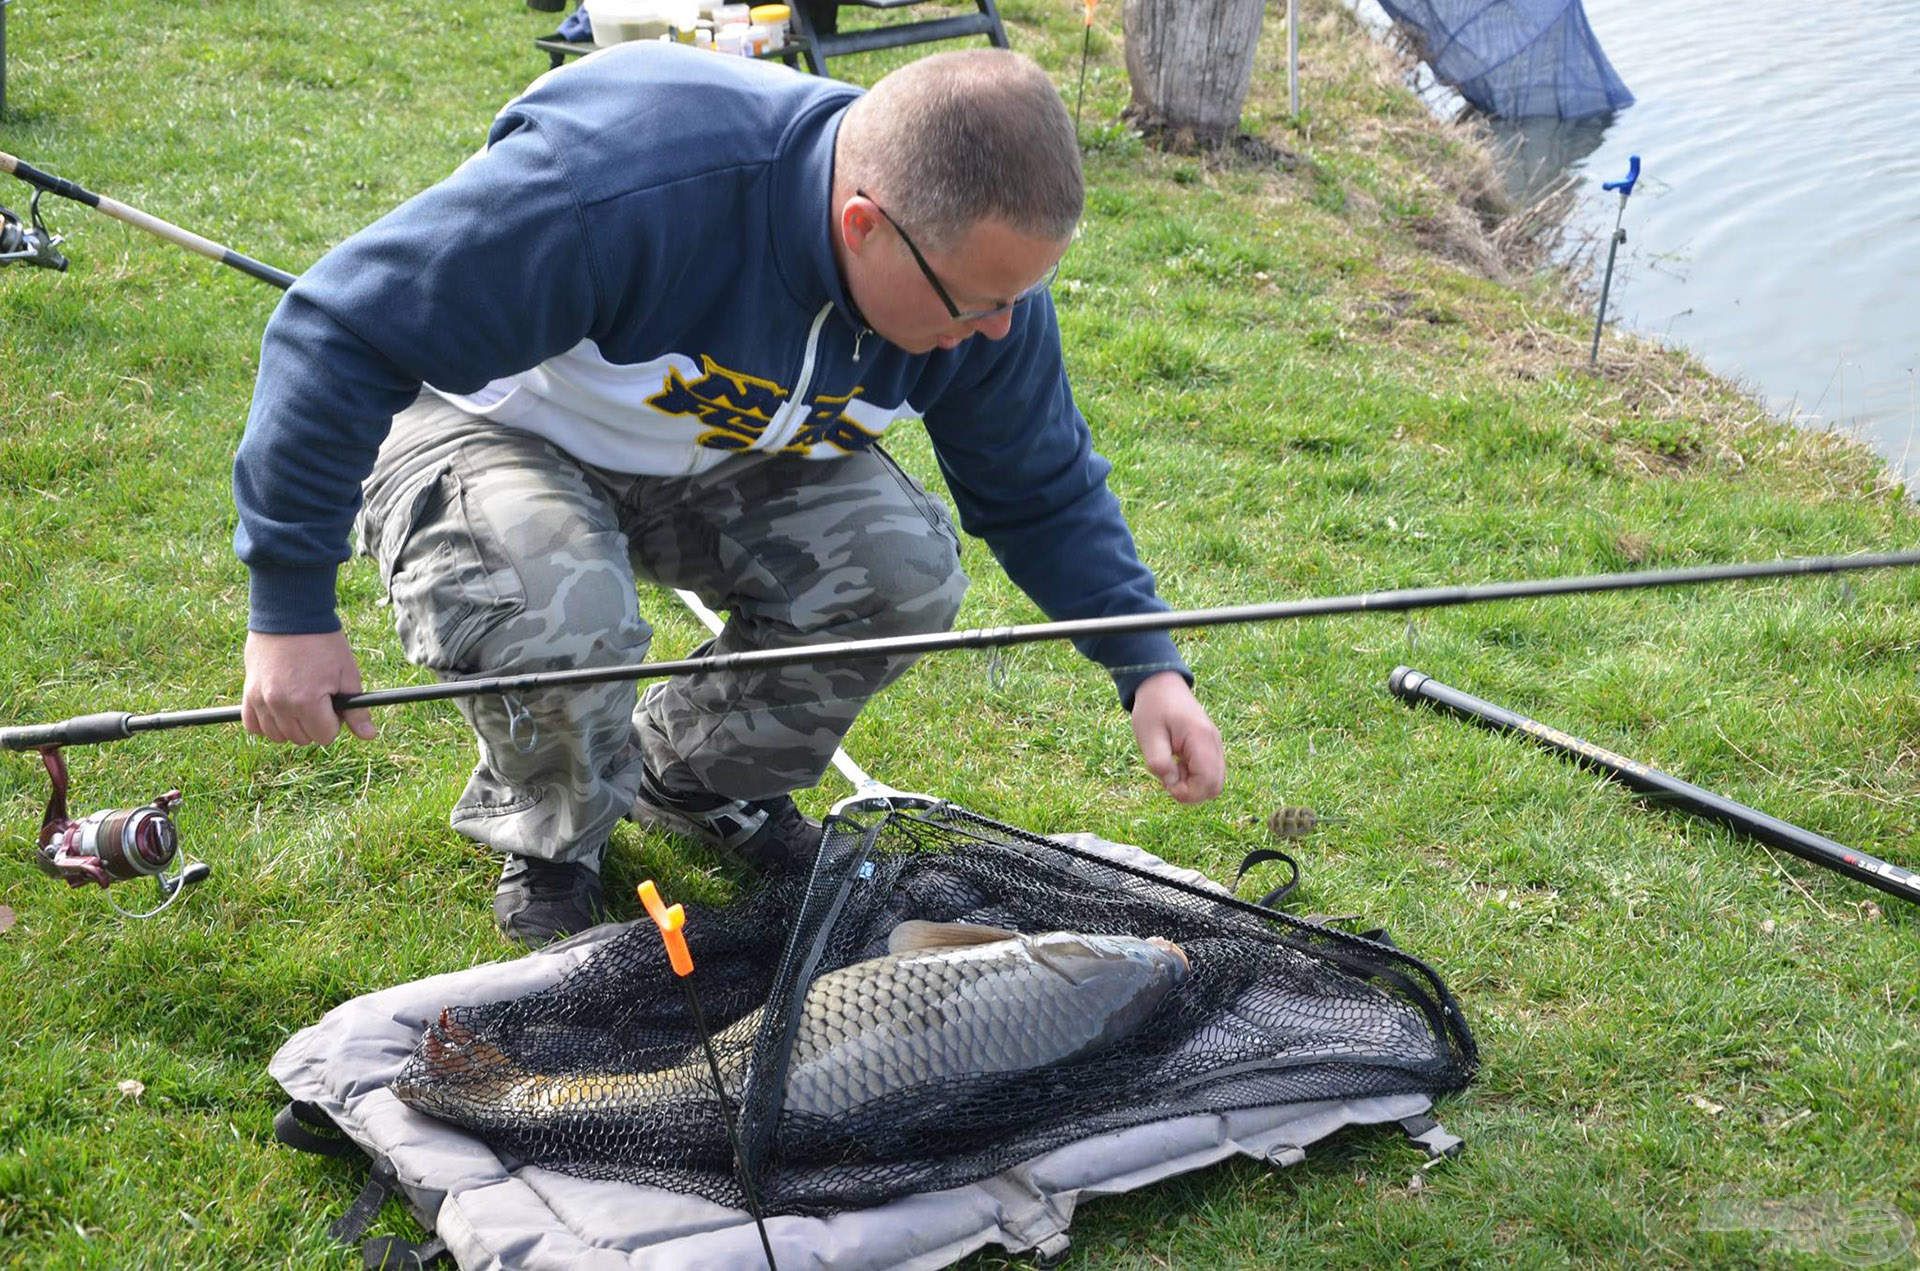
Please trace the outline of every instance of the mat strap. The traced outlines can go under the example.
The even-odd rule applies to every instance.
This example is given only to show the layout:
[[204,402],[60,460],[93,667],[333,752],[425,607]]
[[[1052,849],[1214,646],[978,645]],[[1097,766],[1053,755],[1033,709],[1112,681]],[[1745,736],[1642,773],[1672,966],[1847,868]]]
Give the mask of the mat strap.
[[[305,1101],[291,1100],[274,1116],[273,1133],[280,1142],[297,1150],[338,1159],[366,1159],[363,1150],[340,1130],[333,1118],[321,1107]],[[346,1211],[328,1227],[328,1236],[345,1245],[358,1243],[390,1197],[400,1190],[396,1174],[391,1164],[375,1161],[368,1180]],[[444,1242],[436,1236],[417,1243],[400,1237],[378,1237],[361,1242],[362,1265],[370,1271],[414,1271],[451,1256]]]
[[367,1241],[362,1247],[363,1265],[366,1271],[417,1271],[441,1260],[452,1261],[452,1257],[444,1242],[438,1238],[416,1243],[396,1237],[382,1237]]
[[1465,1143],[1461,1138],[1448,1132],[1429,1115],[1418,1114],[1400,1120],[1398,1124],[1411,1140],[1426,1152],[1430,1160],[1459,1155]]
[[1241,862],[1229,890],[1237,891],[1240,883],[1251,868],[1259,864],[1274,861],[1284,862],[1290,868],[1291,876],[1285,883],[1271,890],[1254,903],[1264,908],[1277,908],[1298,886],[1301,880],[1301,872],[1298,863],[1288,854],[1277,849],[1261,848],[1249,852]]
[[273,1134],[282,1143],[297,1150],[337,1158],[361,1157],[361,1149],[341,1131],[330,1115],[315,1104],[292,1099],[277,1113],[273,1122]]

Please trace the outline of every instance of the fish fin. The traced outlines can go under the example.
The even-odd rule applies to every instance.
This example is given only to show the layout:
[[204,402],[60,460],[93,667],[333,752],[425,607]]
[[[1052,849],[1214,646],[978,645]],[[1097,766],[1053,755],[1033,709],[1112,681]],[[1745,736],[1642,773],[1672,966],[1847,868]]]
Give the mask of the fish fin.
[[970,923],[940,923],[921,920],[907,920],[892,929],[888,941],[888,953],[897,955],[931,950],[975,946],[1019,938],[1020,933],[1002,928]]

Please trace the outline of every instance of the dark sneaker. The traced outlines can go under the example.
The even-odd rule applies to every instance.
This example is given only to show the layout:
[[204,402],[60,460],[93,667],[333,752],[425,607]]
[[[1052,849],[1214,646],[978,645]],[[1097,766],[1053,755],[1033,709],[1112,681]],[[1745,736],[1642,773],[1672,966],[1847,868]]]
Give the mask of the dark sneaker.
[[724,851],[758,872],[780,872],[811,869],[822,839],[822,825],[802,815],[789,795],[756,802],[730,799],[707,793],[685,794],[666,790],[645,768],[630,820],[692,837]]
[[536,948],[595,926],[605,918],[603,884],[597,871],[586,862],[558,863],[538,858],[508,855],[494,897],[495,922],[505,935],[529,948]]

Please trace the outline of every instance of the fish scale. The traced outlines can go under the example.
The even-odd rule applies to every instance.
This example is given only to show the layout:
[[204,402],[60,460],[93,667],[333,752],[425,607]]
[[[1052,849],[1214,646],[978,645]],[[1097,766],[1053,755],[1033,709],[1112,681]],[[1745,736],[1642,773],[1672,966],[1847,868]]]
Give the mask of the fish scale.
[[[955,943],[935,944],[862,961],[817,977],[805,998],[787,1069],[785,1107],[796,1114],[835,1117],[892,1095],[941,1083],[1023,1071],[1070,1059],[1123,1037],[1140,1025],[1188,974],[1187,956],[1165,940],[1063,933],[1018,936],[988,928],[909,923]],[[448,1038],[441,1045],[465,1052],[475,1078],[491,1085],[500,1108],[538,1118],[626,1118],[710,1083],[705,1066],[692,1065],[656,1072],[553,1075],[528,1072],[496,1049]],[[715,1036],[716,1049],[731,1057],[722,1064],[721,1079],[736,1098],[743,1088],[764,1011],[756,1009]],[[431,1090],[403,1092],[414,1105],[434,1112]]]
[[[1133,946],[1134,955],[1082,956],[1087,963],[1107,970],[1084,983],[1035,957],[1033,944],[1079,940],[1078,950],[1090,948],[1081,937],[1030,937],[957,951],[943,950],[881,957],[821,977],[808,995],[789,1070],[787,1106],[791,1111],[831,1116],[905,1088],[988,1073],[1018,1071],[1065,1059],[1101,1041],[1115,1012],[1167,971],[1178,959],[1141,941],[1116,938],[1110,943]],[[1137,975],[1127,976],[1120,967],[1138,967]]]

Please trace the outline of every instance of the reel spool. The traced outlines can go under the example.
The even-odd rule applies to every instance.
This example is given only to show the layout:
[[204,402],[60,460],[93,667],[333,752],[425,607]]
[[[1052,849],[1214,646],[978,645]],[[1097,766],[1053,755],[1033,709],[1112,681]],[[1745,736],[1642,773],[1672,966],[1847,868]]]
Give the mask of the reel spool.
[[115,904],[114,909],[129,917],[150,917],[169,906],[185,888],[202,881],[211,873],[209,865],[191,861],[172,874],[166,872],[179,853],[179,834],[171,815],[183,798],[178,790],[169,791],[141,808],[101,810],[75,820],[67,812],[68,773],[58,747],[47,747],[40,752],[53,786],[39,835],[36,862],[45,872],[77,888],[93,883],[104,889],[115,883],[152,877],[162,896],[160,905],[143,913],[131,913]]

